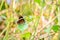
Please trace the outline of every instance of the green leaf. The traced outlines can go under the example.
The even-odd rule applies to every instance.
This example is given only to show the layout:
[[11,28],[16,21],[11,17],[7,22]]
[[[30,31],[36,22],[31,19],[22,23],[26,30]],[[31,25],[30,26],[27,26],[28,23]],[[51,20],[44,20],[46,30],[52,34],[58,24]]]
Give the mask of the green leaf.
[[45,5],[45,0],[33,0],[41,6],[44,7]]
[[40,4],[41,0],[33,0],[37,3]]
[[8,8],[10,6],[5,2],[4,1],[4,0],[1,1],[3,2],[0,2],[0,10],[2,10],[6,9],[5,3],[6,4]]
[[58,32],[59,30],[60,25],[59,27],[59,25],[53,25],[52,29],[53,29],[54,32]]
[[[3,2],[2,6],[0,5],[1,8],[0,10],[4,10],[5,9],[5,3]],[[1,4],[1,3],[0,3]]]
[[30,38],[31,34],[32,33],[28,32],[24,34],[21,36],[25,38]]
[[50,33],[51,29],[51,27],[47,27],[49,28],[45,29],[45,32]]
[[23,31],[27,29],[28,28],[28,24],[26,23],[22,24],[18,24],[18,29],[21,31]]

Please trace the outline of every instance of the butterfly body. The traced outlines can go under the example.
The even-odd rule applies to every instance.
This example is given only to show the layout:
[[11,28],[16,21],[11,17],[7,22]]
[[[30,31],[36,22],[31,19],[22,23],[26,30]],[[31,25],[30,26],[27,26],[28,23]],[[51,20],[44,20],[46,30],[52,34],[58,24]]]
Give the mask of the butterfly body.
[[25,21],[23,17],[21,16],[20,16],[17,22],[17,24],[21,24],[25,23]]

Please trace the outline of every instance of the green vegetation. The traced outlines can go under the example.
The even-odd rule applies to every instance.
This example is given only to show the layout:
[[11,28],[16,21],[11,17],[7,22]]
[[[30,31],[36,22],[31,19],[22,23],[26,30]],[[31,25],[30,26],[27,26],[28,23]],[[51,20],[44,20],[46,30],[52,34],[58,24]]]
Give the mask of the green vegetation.
[[59,40],[60,38],[60,0],[52,0],[54,1],[50,0],[1,0],[0,3],[0,40]]

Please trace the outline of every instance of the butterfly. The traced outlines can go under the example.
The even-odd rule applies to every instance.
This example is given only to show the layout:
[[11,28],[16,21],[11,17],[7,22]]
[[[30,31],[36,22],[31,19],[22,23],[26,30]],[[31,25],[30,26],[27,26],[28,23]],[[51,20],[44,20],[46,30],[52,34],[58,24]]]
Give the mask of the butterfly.
[[23,17],[24,16],[20,16],[17,22],[17,24],[21,24],[25,23],[25,21]]

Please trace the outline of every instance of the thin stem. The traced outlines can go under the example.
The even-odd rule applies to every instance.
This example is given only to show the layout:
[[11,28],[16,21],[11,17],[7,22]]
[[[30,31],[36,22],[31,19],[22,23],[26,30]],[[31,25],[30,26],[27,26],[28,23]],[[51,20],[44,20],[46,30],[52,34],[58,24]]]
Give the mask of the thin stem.
[[0,6],[0,11],[3,5],[4,1],[5,0],[2,0],[2,2]]
[[36,33],[40,32],[48,25],[53,21],[55,20],[57,16],[54,17],[54,18],[45,25],[43,26],[45,27],[41,28],[41,30],[35,32],[34,36],[33,34],[31,38],[33,38],[38,34]]
[[[9,29],[10,25],[9,26],[10,22],[8,22],[7,27],[6,33],[3,39],[4,40],[8,40]],[[7,19],[8,21],[9,16],[8,15],[8,11],[6,11]],[[5,6],[7,10],[8,6],[5,2]]]

